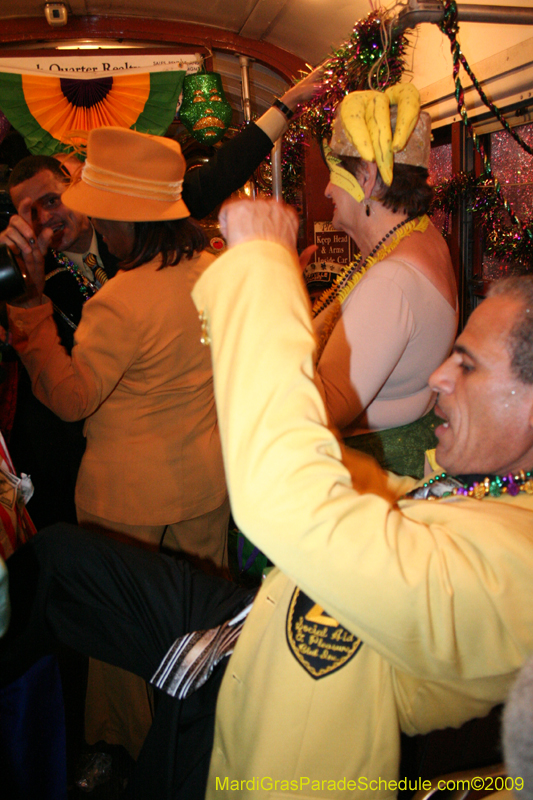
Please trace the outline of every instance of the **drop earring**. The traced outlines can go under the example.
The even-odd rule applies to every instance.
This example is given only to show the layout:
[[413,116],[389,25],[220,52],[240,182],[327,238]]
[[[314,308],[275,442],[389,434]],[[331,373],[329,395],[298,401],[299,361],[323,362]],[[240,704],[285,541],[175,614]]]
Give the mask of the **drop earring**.
[[367,217],[371,216],[370,215],[370,207],[368,202],[366,205],[366,207],[365,212]]

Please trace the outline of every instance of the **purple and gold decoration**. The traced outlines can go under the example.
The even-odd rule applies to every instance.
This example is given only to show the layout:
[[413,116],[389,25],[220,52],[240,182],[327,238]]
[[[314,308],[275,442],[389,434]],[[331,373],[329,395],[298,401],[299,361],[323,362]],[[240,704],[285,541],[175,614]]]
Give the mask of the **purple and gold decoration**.
[[[302,184],[303,164],[303,148],[306,140],[313,136],[320,144],[324,138],[330,139],[332,121],[338,104],[348,92],[366,88],[370,79],[372,87],[383,89],[400,81],[405,67],[404,59],[408,41],[404,33],[389,39],[383,36],[384,27],[389,32],[387,11],[377,9],[355,23],[350,39],[333,51],[323,63],[325,92],[309,101],[301,115],[291,123],[283,139],[282,156],[282,182],[284,199],[291,203]],[[270,170],[267,166],[259,177],[259,184],[262,192],[269,193],[271,185]]]
[[347,93],[370,88],[382,90],[399,82],[405,69],[404,59],[408,41],[405,34],[397,35],[387,40],[383,34],[388,28],[388,13],[381,8],[369,13],[367,17],[356,22],[349,40],[342,44],[323,62],[324,80],[326,91],[308,103],[304,112],[294,124],[309,131],[320,143],[325,138],[329,140],[331,133],[331,127],[336,107]]
[[220,73],[199,73],[185,77],[183,85],[183,101],[180,108],[179,117],[191,135],[202,144],[211,145],[221,140],[232,119],[232,108],[224,94]]

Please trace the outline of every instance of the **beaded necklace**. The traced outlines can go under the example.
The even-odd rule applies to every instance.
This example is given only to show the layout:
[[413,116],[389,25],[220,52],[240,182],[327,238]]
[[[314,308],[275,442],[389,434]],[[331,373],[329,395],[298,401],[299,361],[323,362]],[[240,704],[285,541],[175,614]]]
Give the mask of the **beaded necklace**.
[[[317,316],[326,307],[336,300],[342,303],[372,265],[382,260],[405,238],[416,230],[425,231],[430,223],[427,214],[420,217],[410,218],[402,221],[393,227],[377,244],[372,250],[361,266],[361,253],[350,264],[345,267],[337,277],[331,287],[325,290],[313,305],[313,317]],[[390,237],[394,237],[390,244],[387,248],[381,248]]]
[[515,497],[522,491],[533,495],[533,471],[520,470],[515,474],[511,473],[505,476],[487,476],[480,480],[474,480],[472,476],[465,476],[466,480],[461,481],[459,477],[452,477],[443,472],[430,479],[420,487],[406,494],[406,498],[434,500],[451,496],[461,496],[470,497],[481,500],[488,495],[492,497],[498,497],[505,494]]
[[84,302],[94,295],[98,291],[98,287],[81,273],[77,266],[63,253],[52,249],[52,253],[60,267],[47,274],[45,277],[46,281],[62,271],[68,271],[75,279],[77,283]]
[[[314,318],[330,305],[332,306],[330,313],[322,326],[315,358],[317,364],[333,330],[341,314],[342,304],[353,290],[370,267],[386,258],[398,245],[405,238],[415,231],[425,232],[429,224],[429,218],[426,214],[421,217],[409,218],[395,225],[377,244],[361,265],[361,254],[343,270],[329,289],[325,290],[313,305],[312,314]],[[392,237],[389,244],[384,244]]]

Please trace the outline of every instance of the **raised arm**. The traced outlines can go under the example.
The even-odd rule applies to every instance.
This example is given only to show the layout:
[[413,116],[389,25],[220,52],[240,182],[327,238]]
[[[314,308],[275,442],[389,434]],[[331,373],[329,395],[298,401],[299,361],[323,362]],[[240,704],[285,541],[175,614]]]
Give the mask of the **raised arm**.
[[[193,217],[201,219],[209,214],[235,191],[242,187],[273,147],[274,142],[285,132],[289,121],[285,113],[273,104],[255,123],[249,124],[245,129],[221,146],[208,164],[188,171],[185,176],[183,188],[183,198]],[[315,70],[287,91],[280,99],[280,103],[292,113],[302,104],[309,100],[322,89],[320,70]]]
[[[514,605],[527,587],[533,563],[533,548],[526,548],[514,557],[509,549],[509,509],[502,502],[483,506],[472,498],[450,503],[415,501],[401,502],[388,492],[382,473],[370,459],[354,454],[351,474],[342,462],[340,444],[326,426],[325,408],[313,379],[314,338],[308,305],[292,243],[289,250],[286,235],[268,230],[269,215],[261,202],[255,210],[256,240],[251,239],[253,226],[240,209],[226,211],[222,218],[231,248],[206,271],[194,288],[193,299],[203,316],[211,340],[217,406],[225,466],[233,513],[240,527],[298,586],[345,626],[401,670],[439,679],[478,678],[515,669],[525,653],[514,637]],[[233,223],[246,233],[241,239],[233,231]],[[291,230],[286,221],[278,230]]]

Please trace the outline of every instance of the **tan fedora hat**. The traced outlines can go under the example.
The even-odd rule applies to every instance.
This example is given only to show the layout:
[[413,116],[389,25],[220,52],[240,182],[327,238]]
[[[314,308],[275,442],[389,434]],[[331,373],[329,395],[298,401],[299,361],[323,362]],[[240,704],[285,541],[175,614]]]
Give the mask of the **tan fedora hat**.
[[178,219],[188,217],[190,213],[181,197],[182,186],[186,165],[180,146],[176,141],[163,137],[144,134],[122,127],[104,127],[90,130],[87,145],[87,159],[79,177],[62,193],[62,200],[67,207],[95,218],[133,222]]

